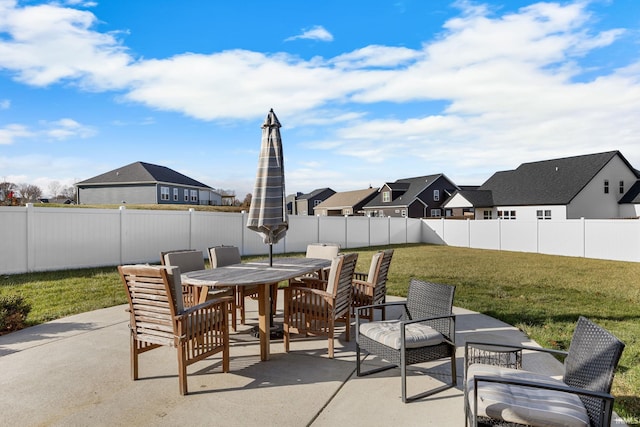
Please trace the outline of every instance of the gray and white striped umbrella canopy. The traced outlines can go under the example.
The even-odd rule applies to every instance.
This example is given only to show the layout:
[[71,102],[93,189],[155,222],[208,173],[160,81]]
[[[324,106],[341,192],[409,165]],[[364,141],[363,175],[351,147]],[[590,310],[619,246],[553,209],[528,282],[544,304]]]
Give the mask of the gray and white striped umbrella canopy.
[[280,132],[281,125],[271,108],[262,126],[262,140],[255,184],[250,207],[247,223],[248,228],[259,233],[263,238],[265,243],[272,245],[276,243],[285,236],[288,226],[286,206],[285,183],[282,142]]

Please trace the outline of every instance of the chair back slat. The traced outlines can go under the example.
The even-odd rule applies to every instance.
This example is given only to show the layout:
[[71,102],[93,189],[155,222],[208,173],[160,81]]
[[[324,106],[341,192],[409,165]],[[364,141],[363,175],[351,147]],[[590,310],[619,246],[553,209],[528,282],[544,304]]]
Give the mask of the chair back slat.
[[[603,328],[586,318],[581,316],[578,320],[564,364],[565,365],[564,382],[570,386],[608,393],[610,392],[616,368],[625,346],[619,339]],[[586,408],[593,425],[600,425],[602,416],[606,416],[601,400],[579,395]]]

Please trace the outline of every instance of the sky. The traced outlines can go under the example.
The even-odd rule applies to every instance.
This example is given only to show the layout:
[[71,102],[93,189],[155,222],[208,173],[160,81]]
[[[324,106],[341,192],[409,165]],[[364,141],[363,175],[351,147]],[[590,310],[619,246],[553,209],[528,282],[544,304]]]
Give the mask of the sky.
[[287,194],[329,187],[336,191],[358,190],[405,178],[442,173],[458,185],[480,185],[497,171],[514,169],[522,163],[619,149],[631,164],[640,170],[640,0],[609,0],[542,2],[512,0],[490,1],[392,0],[271,0],[94,1],[90,0],[26,1],[0,0],[0,181],[38,185],[47,197],[55,184],[66,186],[138,161],[166,166],[212,187],[235,192],[240,200],[253,191],[263,121],[272,107],[281,123]]

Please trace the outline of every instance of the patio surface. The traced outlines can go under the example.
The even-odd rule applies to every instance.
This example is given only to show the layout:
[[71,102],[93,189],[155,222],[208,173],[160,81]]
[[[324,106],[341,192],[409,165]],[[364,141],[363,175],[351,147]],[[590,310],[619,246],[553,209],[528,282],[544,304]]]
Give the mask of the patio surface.
[[[212,357],[188,367],[189,396],[179,396],[176,349],[164,348],[140,355],[140,381],[131,381],[130,372],[128,316],[123,305],[72,316],[29,328],[0,337],[0,425],[45,426],[146,426],[172,426],[184,424],[195,426],[378,426],[389,425],[412,426],[464,426],[462,382],[464,342],[476,333],[499,334],[515,342],[536,346],[516,328],[484,315],[456,308],[458,386],[419,401],[403,404],[400,397],[400,374],[398,368],[361,378],[355,376],[355,339],[353,329],[351,342],[344,341],[344,327],[337,341],[334,360],[327,358],[327,340],[322,338],[292,339],[290,354],[284,352],[282,340],[271,341],[271,360],[260,363],[258,340],[249,334],[249,327],[257,323],[257,305],[253,301],[247,305],[249,322],[231,335],[231,372],[222,374],[220,358]],[[410,367],[408,391],[410,395],[449,382],[448,360]],[[561,373],[561,364],[548,355],[524,354],[524,367],[554,374]],[[368,359],[364,362],[371,365],[378,361]],[[394,312],[388,311],[388,318],[393,318]]]

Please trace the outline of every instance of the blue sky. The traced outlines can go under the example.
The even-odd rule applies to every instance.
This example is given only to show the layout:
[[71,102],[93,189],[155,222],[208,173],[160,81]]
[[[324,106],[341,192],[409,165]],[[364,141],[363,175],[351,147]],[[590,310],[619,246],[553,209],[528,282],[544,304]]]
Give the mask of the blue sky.
[[287,193],[308,192],[323,186],[346,192],[414,176],[443,173],[459,185],[481,184],[496,171],[516,168],[519,163],[619,149],[632,165],[640,169],[640,4],[637,0],[544,2],[516,1],[365,0],[273,1],[37,1],[0,0],[0,180],[39,185],[47,196],[53,181],[66,186],[139,160],[167,166],[215,188],[233,190],[241,200],[253,187],[261,134],[260,125],[272,107],[282,124]]

